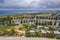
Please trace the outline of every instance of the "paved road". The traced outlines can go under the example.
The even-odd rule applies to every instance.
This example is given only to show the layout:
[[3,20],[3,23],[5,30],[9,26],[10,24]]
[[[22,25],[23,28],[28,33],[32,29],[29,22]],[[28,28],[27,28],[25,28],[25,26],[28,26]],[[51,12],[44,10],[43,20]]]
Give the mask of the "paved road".
[[20,37],[0,37],[0,40],[56,40],[58,39],[54,39],[42,38],[32,38]]

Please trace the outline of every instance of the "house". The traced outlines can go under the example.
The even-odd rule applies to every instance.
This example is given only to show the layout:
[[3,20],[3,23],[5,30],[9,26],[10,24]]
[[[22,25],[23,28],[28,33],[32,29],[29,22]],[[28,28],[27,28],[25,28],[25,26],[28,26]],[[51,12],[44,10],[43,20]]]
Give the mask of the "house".
[[54,34],[60,35],[60,32],[58,31],[54,31]]
[[20,24],[21,22],[21,20],[19,19],[12,19],[13,22],[10,23],[16,24]]
[[32,32],[36,32],[36,29],[32,28],[31,27],[30,32],[34,33]]
[[44,30],[41,30],[41,33],[48,33]]

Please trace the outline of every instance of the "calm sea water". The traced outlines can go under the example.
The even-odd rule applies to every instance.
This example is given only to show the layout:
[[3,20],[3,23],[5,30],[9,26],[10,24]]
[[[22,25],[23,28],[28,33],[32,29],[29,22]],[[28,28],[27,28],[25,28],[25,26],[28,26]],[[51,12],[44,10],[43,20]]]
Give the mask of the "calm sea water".
[[0,10],[0,15],[3,14],[15,13],[24,12],[40,12],[42,10]]
[[46,10],[0,10],[0,15],[5,14],[9,14],[12,13],[10,14],[15,13],[26,12],[39,12],[48,11]]

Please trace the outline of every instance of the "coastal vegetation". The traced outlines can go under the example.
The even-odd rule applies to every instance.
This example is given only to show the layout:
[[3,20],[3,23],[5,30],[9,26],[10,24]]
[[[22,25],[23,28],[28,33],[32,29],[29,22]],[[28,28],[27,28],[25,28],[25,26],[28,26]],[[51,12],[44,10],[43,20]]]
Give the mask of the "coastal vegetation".
[[[24,37],[46,37],[46,38],[57,38],[57,39],[60,39],[60,36],[59,35],[60,35],[60,29],[59,29],[60,28],[60,23],[58,24],[56,20],[60,18],[58,15],[57,17],[55,16],[56,14],[47,12],[46,14],[45,12],[41,12],[41,13],[35,13],[35,14],[34,13],[23,13],[23,14],[8,14],[8,15],[2,15],[2,16],[0,16],[0,36],[18,36],[18,37],[21,37],[24,36]],[[52,22],[55,22],[55,23],[52,23]],[[42,22],[42,21],[44,21]],[[46,20],[46,21],[45,20]],[[55,21],[56,21],[56,22]],[[58,21],[59,22],[59,21]],[[57,23],[57,24],[56,23]]]

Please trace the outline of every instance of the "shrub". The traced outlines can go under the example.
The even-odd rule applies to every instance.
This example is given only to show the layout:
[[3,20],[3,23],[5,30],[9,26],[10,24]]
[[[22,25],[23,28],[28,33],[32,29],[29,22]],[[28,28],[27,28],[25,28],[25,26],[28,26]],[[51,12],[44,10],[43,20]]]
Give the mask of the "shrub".
[[35,28],[36,30],[37,26],[35,24],[31,24],[30,26],[30,30],[31,28]]
[[46,36],[46,37],[51,38],[55,38],[55,35],[52,31],[51,33],[47,33]]
[[55,37],[57,38],[55,39],[60,39],[60,35]]

